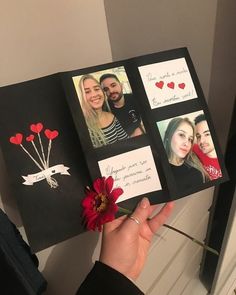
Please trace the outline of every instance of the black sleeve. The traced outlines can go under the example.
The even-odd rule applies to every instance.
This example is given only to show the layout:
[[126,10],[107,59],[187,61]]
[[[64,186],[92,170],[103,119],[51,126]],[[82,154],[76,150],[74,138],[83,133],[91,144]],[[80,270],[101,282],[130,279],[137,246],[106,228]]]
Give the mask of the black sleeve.
[[41,294],[45,291],[47,286],[47,282],[37,268],[38,264],[38,260],[36,255],[32,253],[30,248],[26,242],[23,239],[15,224],[11,222],[7,215],[0,208],[0,274],[1,280],[0,293],[5,295],[9,294],[14,295]]
[[96,295],[100,294],[107,295],[119,295],[123,294],[136,295],[144,295],[144,293],[130,280],[122,274],[107,265],[100,262],[96,261],[94,266],[86,278],[77,291],[76,295]]

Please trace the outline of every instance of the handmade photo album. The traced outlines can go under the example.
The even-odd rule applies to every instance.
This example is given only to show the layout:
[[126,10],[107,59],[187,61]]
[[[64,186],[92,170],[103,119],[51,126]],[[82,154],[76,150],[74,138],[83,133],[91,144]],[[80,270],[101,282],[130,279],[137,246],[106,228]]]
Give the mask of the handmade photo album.
[[223,158],[202,89],[189,54],[185,47],[77,70],[60,73],[21,83],[0,88],[0,137],[1,147],[7,170],[9,182],[18,204],[29,242],[35,252],[80,233],[84,231],[81,213],[81,202],[84,197],[85,186],[91,186],[95,178],[112,176],[114,180],[114,187],[121,187],[124,192],[118,199],[122,206],[132,210],[143,196],[147,196],[152,204],[163,203],[183,197],[220,183],[227,179]]

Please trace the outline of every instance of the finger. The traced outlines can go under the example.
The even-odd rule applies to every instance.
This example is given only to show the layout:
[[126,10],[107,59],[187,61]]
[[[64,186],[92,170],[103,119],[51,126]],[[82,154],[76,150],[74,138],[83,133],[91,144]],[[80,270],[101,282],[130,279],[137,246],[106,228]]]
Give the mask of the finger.
[[131,216],[132,216],[133,219],[129,218],[126,219],[122,226],[122,228],[125,224],[125,229],[128,230],[133,230],[138,231],[141,224],[145,221],[146,221],[150,213],[150,203],[149,201],[145,196],[138,205],[134,211]]
[[118,229],[127,217],[127,215],[123,215],[123,216],[117,218],[110,222],[105,223],[103,226],[103,233],[106,234],[116,229]]
[[159,209],[160,205],[158,204],[154,204],[156,205],[151,205],[149,209],[149,217],[151,217],[155,215],[155,211],[157,211],[157,209],[159,213],[158,207]]
[[160,211],[154,217],[150,219],[148,223],[151,230],[154,234],[159,228],[159,227],[163,225],[166,221],[170,215],[173,209],[174,203],[175,202],[170,202],[166,204],[165,204]]

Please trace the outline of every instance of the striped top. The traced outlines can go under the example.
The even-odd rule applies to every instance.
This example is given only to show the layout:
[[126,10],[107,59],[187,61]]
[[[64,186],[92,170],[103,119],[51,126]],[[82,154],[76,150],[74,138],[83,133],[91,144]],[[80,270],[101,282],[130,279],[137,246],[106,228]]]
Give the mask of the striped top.
[[[127,139],[128,137],[127,133],[124,130],[120,123],[115,116],[113,120],[111,123],[111,124],[104,128],[101,128],[102,133],[103,132],[106,142],[106,144],[111,144],[116,142],[120,140]],[[104,144],[100,136],[95,134],[94,133],[92,130],[89,130],[90,136],[94,147],[99,147],[104,145]]]

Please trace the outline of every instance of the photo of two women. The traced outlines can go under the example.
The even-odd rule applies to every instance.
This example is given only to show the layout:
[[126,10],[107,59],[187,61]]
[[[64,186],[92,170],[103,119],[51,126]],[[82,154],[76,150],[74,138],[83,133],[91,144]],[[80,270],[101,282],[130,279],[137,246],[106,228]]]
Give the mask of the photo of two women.
[[145,132],[141,117],[126,74],[124,67],[119,67],[111,69],[81,76],[73,77],[73,81],[77,92],[83,114],[86,122],[93,147],[96,148],[130,138],[144,134]]
[[203,111],[196,112],[187,114],[158,122],[157,124],[171,169],[172,172],[179,190],[185,190],[197,185],[222,177],[222,174],[215,148],[206,118]]

